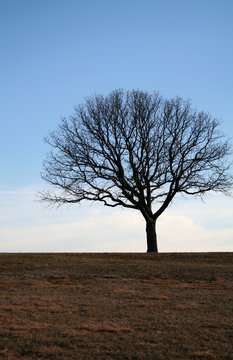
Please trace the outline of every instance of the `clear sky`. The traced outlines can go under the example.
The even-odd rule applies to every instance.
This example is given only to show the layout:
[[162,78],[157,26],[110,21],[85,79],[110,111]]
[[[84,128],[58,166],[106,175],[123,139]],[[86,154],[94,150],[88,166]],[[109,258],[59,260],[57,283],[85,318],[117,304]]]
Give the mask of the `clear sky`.
[[[48,210],[34,200],[37,191],[47,187],[40,178],[43,160],[48,149],[42,138],[56,127],[62,117],[72,114],[74,106],[84,101],[85,97],[97,93],[107,93],[116,88],[145,90],[149,92],[158,91],[166,97],[180,96],[191,100],[193,107],[209,112],[222,121],[222,130],[231,137],[233,132],[233,0],[35,0],[0,0],[0,119],[1,123],[0,140],[1,165],[0,170],[0,251],[145,251],[145,225],[137,211],[105,208],[101,205],[83,205],[69,208]],[[178,201],[162,215],[158,225],[159,251],[233,251],[233,199],[217,195],[211,195],[206,198],[206,203],[196,200]]]

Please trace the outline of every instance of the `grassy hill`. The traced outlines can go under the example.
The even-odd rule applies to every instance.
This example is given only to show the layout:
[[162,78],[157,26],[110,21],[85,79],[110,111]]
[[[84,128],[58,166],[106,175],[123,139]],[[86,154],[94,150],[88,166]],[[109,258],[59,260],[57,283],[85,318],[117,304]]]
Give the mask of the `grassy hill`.
[[148,360],[199,359],[211,359],[228,360],[233,359],[233,253],[148,254],[53,254],[0,254],[0,359],[51,359],[56,360],[69,359],[104,359],[144,359]]

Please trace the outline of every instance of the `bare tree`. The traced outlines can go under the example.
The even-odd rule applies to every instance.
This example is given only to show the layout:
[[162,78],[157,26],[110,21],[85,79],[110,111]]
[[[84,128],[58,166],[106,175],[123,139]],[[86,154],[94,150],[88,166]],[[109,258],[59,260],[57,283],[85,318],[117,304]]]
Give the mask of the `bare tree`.
[[110,207],[122,206],[127,208],[139,210],[146,221],[147,247],[147,252],[157,252],[156,222],[159,217],[171,203],[176,194],[193,195],[202,195],[210,191],[228,193],[233,183],[227,156],[230,152],[229,143],[220,132],[218,121],[205,112],[198,112],[192,109],[190,103],[178,97],[170,100],[164,100],[157,92],[150,96],[147,92],[115,90],[107,96],[97,96],[87,99],[85,104],[77,107],[73,116],[68,119],[63,119],[57,130],[50,133],[45,141],[53,148],[45,162],[42,178],[60,190],[56,192],[43,192],[40,197],[51,204],[79,203],[83,200],[99,201]]

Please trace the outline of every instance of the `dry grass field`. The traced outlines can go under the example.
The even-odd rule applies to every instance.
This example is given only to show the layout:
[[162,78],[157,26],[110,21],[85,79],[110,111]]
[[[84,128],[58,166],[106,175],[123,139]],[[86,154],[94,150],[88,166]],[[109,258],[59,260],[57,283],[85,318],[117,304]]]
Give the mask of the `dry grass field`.
[[0,254],[0,359],[24,360],[35,359],[71,360],[88,359],[139,359],[154,360],[211,359],[228,360],[233,359],[233,253],[179,254],[66,254]]

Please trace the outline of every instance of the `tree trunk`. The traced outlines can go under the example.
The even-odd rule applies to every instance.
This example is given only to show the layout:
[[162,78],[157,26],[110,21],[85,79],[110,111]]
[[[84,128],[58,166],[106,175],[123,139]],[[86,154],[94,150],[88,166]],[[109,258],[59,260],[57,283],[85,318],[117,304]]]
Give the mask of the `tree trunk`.
[[156,223],[154,220],[148,219],[146,221],[146,225],[147,243],[147,252],[158,252],[157,241],[156,229],[155,227]]

